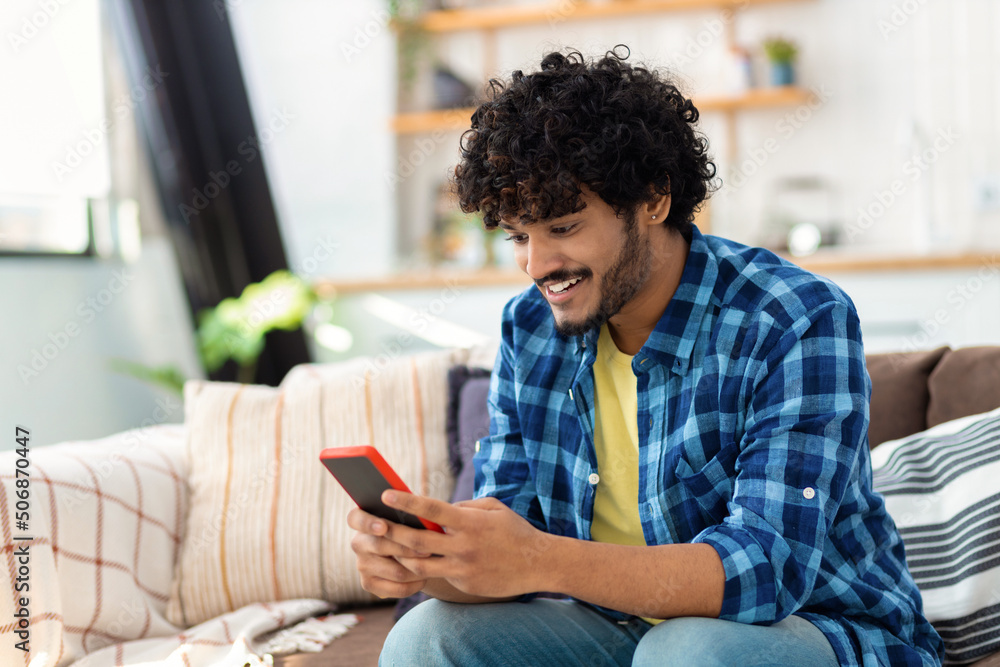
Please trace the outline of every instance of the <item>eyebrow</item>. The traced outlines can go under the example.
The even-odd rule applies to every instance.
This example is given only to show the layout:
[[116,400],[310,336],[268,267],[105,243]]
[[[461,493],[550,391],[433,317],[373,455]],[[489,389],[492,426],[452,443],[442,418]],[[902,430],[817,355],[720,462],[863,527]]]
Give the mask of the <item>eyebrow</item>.
[[[560,222],[553,220],[540,221],[529,223],[527,224],[535,224],[545,226],[555,226],[553,225],[563,226],[577,223],[582,221],[578,218],[571,218],[571,219]],[[501,221],[498,223],[498,227],[503,230],[509,232],[517,232],[518,228],[508,223]]]

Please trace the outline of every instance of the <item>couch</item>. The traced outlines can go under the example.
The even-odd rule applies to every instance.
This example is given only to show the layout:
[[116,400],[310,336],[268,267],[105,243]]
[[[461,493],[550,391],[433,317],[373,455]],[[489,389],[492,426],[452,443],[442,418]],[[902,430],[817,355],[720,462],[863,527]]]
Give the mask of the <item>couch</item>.
[[[220,610],[250,609],[258,615],[246,626],[260,633],[324,611],[323,600],[335,600],[342,627],[313,642],[318,651],[274,656],[276,666],[373,665],[398,612],[394,602],[381,602],[357,589],[344,548],[351,532],[338,519],[350,504],[322,474],[312,475],[311,460],[321,447],[373,440],[410,485],[438,498],[453,498],[469,480],[462,467],[487,420],[482,388],[492,349],[362,361],[329,367],[311,366],[296,368],[278,389],[191,382],[186,390],[185,426],[150,426],[96,442],[65,444],[32,452],[33,516],[31,624],[32,651],[48,653],[38,664],[129,664],[129,648],[153,637],[177,634],[177,646],[226,649],[244,642],[236,663],[259,646],[225,625],[222,640],[183,629],[212,617]],[[892,447],[927,429],[1000,407],[1000,346],[869,355],[868,366],[872,381],[870,445]],[[300,543],[302,530],[281,533],[282,511],[305,516],[311,508],[274,506],[269,514],[255,509],[254,494],[275,496],[279,485],[293,506],[309,494],[313,483],[329,512],[307,521],[325,527],[317,533],[318,543]],[[0,455],[0,520],[3,524],[4,564],[11,583],[17,578],[18,531],[13,521],[16,498],[16,452]],[[0,663],[27,664],[26,656],[10,649],[16,642],[18,597],[11,592],[0,607]],[[241,521],[260,533],[270,530],[271,542],[240,557],[239,566],[219,572],[201,564],[234,557],[237,541],[256,537],[236,534]],[[332,552],[332,542],[340,548],[339,561],[326,554],[317,572],[298,570],[286,577],[281,563],[313,548]],[[239,442],[256,440],[271,462],[264,475],[251,467],[239,478]],[[309,477],[291,477],[295,451],[306,445]],[[227,510],[210,510],[198,525],[198,507],[222,492]],[[976,667],[1000,667],[1000,654],[973,654]],[[277,599],[315,598],[296,607],[269,602],[271,590]],[[382,404],[409,417],[400,425],[378,410]],[[208,591],[226,578],[223,597],[215,601]],[[79,468],[74,472],[52,472],[58,465]],[[211,451],[228,453],[228,458],[213,461]],[[261,593],[256,582],[274,579]],[[126,588],[130,598],[111,601]],[[404,434],[414,430],[419,447]],[[421,456],[406,458],[416,448]]]

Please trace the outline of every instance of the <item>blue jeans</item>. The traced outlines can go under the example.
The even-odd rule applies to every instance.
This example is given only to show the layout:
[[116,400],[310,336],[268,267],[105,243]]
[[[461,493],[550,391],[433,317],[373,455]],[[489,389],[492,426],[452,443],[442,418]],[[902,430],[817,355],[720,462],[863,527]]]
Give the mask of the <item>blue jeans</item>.
[[381,653],[379,667],[417,667],[554,666],[559,665],[593,667],[609,665],[656,666],[668,665],[761,667],[784,666],[836,667],[839,661],[824,634],[805,619],[793,615],[772,626],[756,626],[716,619],[685,617],[669,620],[654,626],[638,618],[619,624],[586,606],[569,600],[537,599],[529,603],[505,603],[468,605],[429,600],[417,606],[404,616],[391,631]]

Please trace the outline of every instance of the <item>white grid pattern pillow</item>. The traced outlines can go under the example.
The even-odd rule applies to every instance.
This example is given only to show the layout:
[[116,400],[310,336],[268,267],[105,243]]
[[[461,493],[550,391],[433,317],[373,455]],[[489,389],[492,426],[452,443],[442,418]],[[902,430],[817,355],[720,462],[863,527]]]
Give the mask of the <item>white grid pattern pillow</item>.
[[884,495],[887,508],[899,528],[905,547],[908,567],[921,591],[925,614],[945,640],[947,665],[969,664],[1000,650],[1000,409],[948,422],[918,434],[881,444],[872,451],[875,488]]
[[251,603],[300,598],[318,598],[337,603],[371,602],[374,598],[361,588],[350,543],[353,532],[345,522],[353,503],[319,461],[319,452],[326,447],[373,444],[414,492],[447,500],[455,483],[449,469],[445,429],[448,368],[468,360],[470,351],[452,350],[404,357],[380,364],[364,359],[338,364],[300,366],[293,370],[279,388],[192,381],[185,387],[185,410],[191,460],[191,511],[166,617],[176,624],[188,626]]
[[[2,575],[8,592],[0,603],[0,664],[39,667],[68,664],[90,652],[115,643],[178,632],[164,617],[186,509],[187,465],[183,426],[164,425],[135,430],[91,442],[72,442],[30,449],[31,506],[28,533],[18,529],[15,520],[15,451],[0,452],[0,521],[3,530]],[[12,621],[15,601],[12,597],[18,564],[14,554],[21,542],[13,538],[30,533],[30,589],[28,593],[30,614],[30,656],[14,647]]]

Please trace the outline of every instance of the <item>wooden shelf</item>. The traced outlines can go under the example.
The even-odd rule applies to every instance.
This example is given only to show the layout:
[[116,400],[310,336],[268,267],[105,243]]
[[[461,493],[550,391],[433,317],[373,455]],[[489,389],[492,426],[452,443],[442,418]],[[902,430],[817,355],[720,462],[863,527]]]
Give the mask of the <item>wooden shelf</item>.
[[388,291],[428,289],[455,287],[481,287],[528,286],[531,281],[523,272],[516,268],[485,268],[481,269],[455,270],[431,269],[424,271],[415,271],[379,277],[354,280],[318,280],[312,286],[322,298],[362,293]]
[[[313,286],[322,297],[327,298],[352,294],[457,287],[527,287],[531,282],[525,274],[516,268],[492,268],[473,270],[441,270],[431,269],[358,280],[317,280]],[[784,257],[802,268],[823,275],[830,273],[909,271],[960,269],[995,265],[996,255],[960,253],[929,255],[901,255],[858,252],[845,249],[827,249],[807,257]]]
[[812,101],[812,95],[810,91],[793,86],[782,87],[754,88],[739,96],[725,96],[697,97],[692,100],[700,112],[734,111],[761,108],[771,108],[789,106],[797,106]]
[[606,0],[602,2],[562,0],[554,3],[532,6],[522,6],[485,7],[460,10],[443,10],[428,12],[419,20],[418,25],[429,32],[451,32],[467,30],[486,30],[536,24],[557,24],[566,21],[587,19],[621,17],[671,11],[717,9],[738,9],[743,6],[773,4],[791,0]]
[[[714,96],[695,98],[693,101],[700,112],[731,111],[773,107],[796,106],[811,101],[811,92],[793,86],[752,89],[742,96]],[[464,130],[469,128],[475,107],[399,114],[391,120],[391,129],[398,134],[409,134],[426,133],[435,131]]]
[[391,121],[391,129],[398,134],[406,134],[427,133],[439,130],[465,130],[471,126],[471,117],[476,107],[474,107],[397,114]]
[[822,249],[813,255],[802,257],[781,256],[809,271],[823,275],[830,273],[909,271],[955,269],[971,268],[995,265],[996,256],[967,252],[918,255],[898,255],[830,248]]

